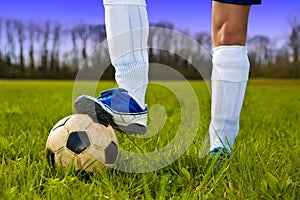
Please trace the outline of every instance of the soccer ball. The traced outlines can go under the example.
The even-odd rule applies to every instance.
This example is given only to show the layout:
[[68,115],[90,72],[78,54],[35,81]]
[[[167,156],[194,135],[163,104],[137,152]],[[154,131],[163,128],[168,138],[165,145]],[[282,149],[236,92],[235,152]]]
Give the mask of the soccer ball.
[[47,156],[50,163],[56,167],[60,166],[66,169],[70,166],[76,171],[94,172],[100,169],[108,169],[116,163],[118,156],[118,140],[112,127],[109,125],[100,124],[97,120],[90,116],[81,114],[74,114],[66,117],[57,122],[51,130],[46,143]]

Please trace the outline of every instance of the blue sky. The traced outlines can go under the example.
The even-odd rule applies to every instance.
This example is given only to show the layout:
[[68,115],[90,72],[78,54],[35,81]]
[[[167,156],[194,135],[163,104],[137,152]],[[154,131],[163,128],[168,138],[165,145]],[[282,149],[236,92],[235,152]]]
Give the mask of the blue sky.
[[[60,21],[66,26],[82,21],[89,23],[104,23],[104,9],[101,0],[16,0],[10,0],[6,1],[2,1],[0,5],[0,18],[15,18],[27,20],[32,19],[37,21],[49,19],[53,20]],[[147,6],[150,22],[167,21],[174,22],[177,29],[182,30],[188,29],[192,32],[203,31],[210,31],[211,15],[211,0],[147,0]],[[262,6],[253,6],[251,11],[249,23],[249,35],[261,34],[269,36],[273,38],[283,38],[287,36],[289,32],[288,17],[294,14],[300,15],[300,4],[298,0],[281,1],[273,0],[263,0]]]

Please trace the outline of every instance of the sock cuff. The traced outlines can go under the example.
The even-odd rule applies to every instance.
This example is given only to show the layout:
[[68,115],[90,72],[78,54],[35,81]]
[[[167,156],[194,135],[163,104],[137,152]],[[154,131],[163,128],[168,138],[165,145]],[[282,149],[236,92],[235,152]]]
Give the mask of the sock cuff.
[[103,4],[106,5],[133,5],[146,6],[146,1],[144,0],[103,0]]
[[234,82],[243,82],[248,80],[249,72],[250,65],[247,53],[247,50],[245,46],[221,46],[213,49],[213,60],[212,58],[213,68],[211,80],[222,80]]

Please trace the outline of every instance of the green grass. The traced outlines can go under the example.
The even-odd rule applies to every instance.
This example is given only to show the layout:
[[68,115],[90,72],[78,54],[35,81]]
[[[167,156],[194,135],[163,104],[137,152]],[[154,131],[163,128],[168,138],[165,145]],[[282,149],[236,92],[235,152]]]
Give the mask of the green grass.
[[[210,98],[203,82],[192,82],[198,98],[201,114],[199,125],[197,136],[186,153],[175,162],[165,168],[152,172],[140,174],[128,173],[113,170],[108,172],[102,171],[88,178],[69,171],[54,170],[48,165],[45,155],[45,145],[49,130],[61,118],[72,113],[72,82],[28,81],[0,81],[0,160],[0,199],[300,199],[300,81],[270,80],[251,80],[248,88],[244,106],[242,111],[240,133],[236,141],[232,158],[218,171],[213,169],[212,161],[209,157],[199,158],[201,145],[209,123]],[[156,85],[150,85],[147,96],[147,101],[150,107],[155,104],[162,104],[168,116],[165,126],[160,133],[148,139],[134,138],[117,133],[122,147],[127,150],[147,152],[162,148],[173,138],[176,133],[180,119],[179,103],[171,92]],[[96,91],[113,87],[115,83],[109,82],[103,82]],[[181,83],[173,83],[179,90]]]

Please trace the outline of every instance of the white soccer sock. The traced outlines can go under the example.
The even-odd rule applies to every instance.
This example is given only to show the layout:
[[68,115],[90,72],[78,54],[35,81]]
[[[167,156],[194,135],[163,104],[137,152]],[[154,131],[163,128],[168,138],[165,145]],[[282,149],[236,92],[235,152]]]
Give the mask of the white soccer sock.
[[216,147],[224,147],[230,150],[239,131],[239,120],[248,78],[250,65],[247,54],[246,46],[221,46],[214,48],[213,56],[212,86],[211,122],[209,129],[211,146],[210,147],[210,151]]
[[118,87],[126,89],[133,98],[138,102],[140,106],[144,108],[145,104],[145,95],[148,82],[148,65],[149,67],[147,44],[148,44],[149,26],[145,0],[104,0],[105,10],[106,29],[110,56],[112,63],[116,71],[115,77]]

